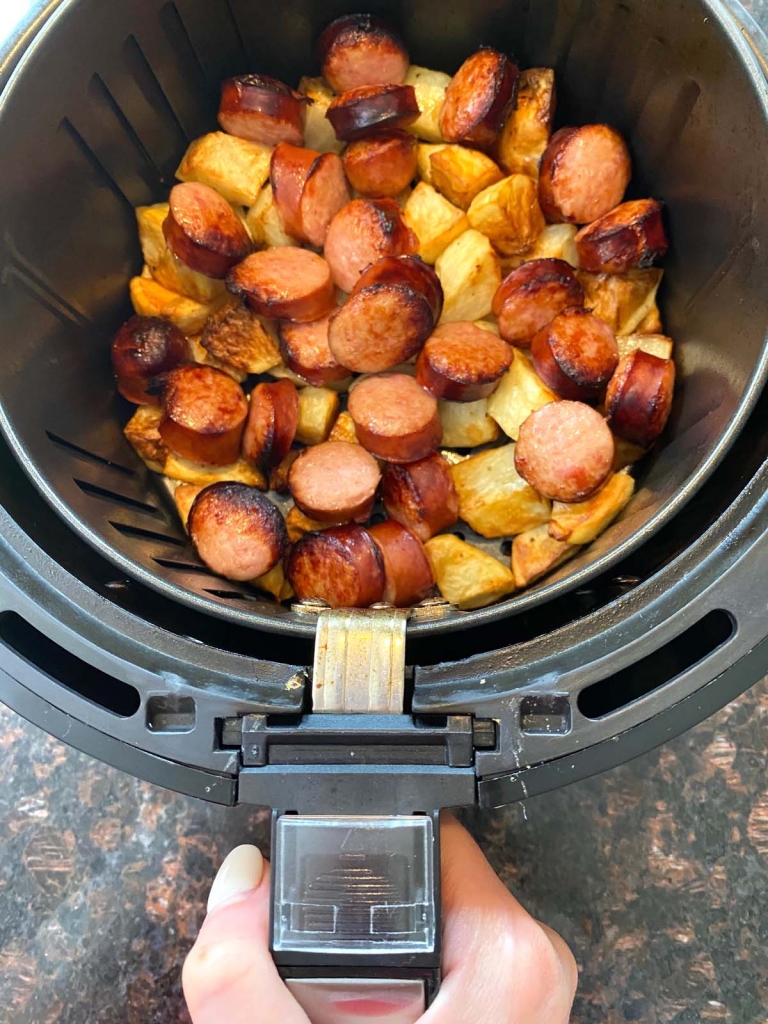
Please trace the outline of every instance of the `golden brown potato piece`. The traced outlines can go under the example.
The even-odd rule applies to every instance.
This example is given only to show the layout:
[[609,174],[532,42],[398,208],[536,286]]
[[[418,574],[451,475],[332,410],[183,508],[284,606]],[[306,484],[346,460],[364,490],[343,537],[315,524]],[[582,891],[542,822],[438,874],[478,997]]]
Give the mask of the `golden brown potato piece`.
[[147,406],[138,407],[124,428],[124,434],[137,453],[151,470],[155,472],[162,472],[167,458],[169,454],[169,450],[159,434],[159,427],[163,416],[162,409],[158,406]]
[[628,503],[634,492],[635,483],[632,477],[625,471],[613,475],[597,493],[585,501],[573,504],[554,502],[552,508],[552,516],[548,528],[550,536],[557,540],[579,545],[590,543],[613,521]]
[[519,350],[514,350],[512,365],[488,400],[488,413],[496,421],[507,436],[516,441],[518,436],[520,426],[529,415],[550,402],[559,400],[557,395],[545,385],[535,372],[529,358]]
[[239,383],[243,383],[247,377],[247,372],[221,360],[212,355],[202,344],[203,334],[198,334],[188,337],[188,347],[190,359],[195,363],[216,368],[226,373]]
[[515,445],[509,444],[473,456],[452,468],[451,472],[460,503],[460,516],[476,533],[491,538],[517,534],[549,521],[551,510],[551,503],[533,490],[517,472],[514,459]]
[[622,470],[631,466],[640,460],[647,453],[647,449],[641,447],[625,440],[614,435],[616,451],[613,468],[614,472],[618,473]]
[[136,208],[136,214],[140,243],[145,264],[149,268],[152,278],[165,288],[201,303],[207,303],[225,294],[225,286],[223,281],[213,279],[193,270],[185,264],[168,248],[163,230],[163,223],[169,215],[169,203],[161,203],[150,206],[144,206]]
[[432,184],[432,172],[431,155],[447,147],[447,143],[434,144],[420,143],[417,147],[417,173],[419,178],[427,184]]
[[468,209],[472,201],[480,192],[501,180],[505,176],[494,161],[484,153],[457,145],[447,145],[430,154],[430,163],[431,167],[430,180],[433,187],[447,198],[450,202],[464,210]]
[[439,117],[451,76],[439,71],[435,71],[411,64],[406,75],[404,83],[413,87],[420,112],[419,117],[406,129],[418,138],[430,143],[443,142],[439,126]]
[[229,466],[216,466],[193,462],[170,452],[163,466],[163,473],[171,479],[204,487],[216,482],[237,482],[256,487],[263,490],[267,490],[267,480],[263,473],[253,467],[242,458]]
[[245,218],[245,224],[255,244],[263,248],[293,246],[299,245],[298,240],[290,236],[285,230],[282,219],[274,199],[272,187],[268,182],[261,191],[254,205],[249,208]]
[[322,77],[301,77],[298,92],[314,101],[307,107],[304,125],[304,147],[323,153],[328,152],[339,154],[344,150],[344,143],[338,140],[331,124],[326,117],[327,110],[334,97],[334,93]]
[[202,346],[215,358],[248,374],[261,374],[281,362],[280,350],[276,340],[267,330],[261,319],[242,302],[233,301],[212,314],[206,323],[202,338]]
[[305,533],[317,531],[327,528],[331,524],[314,520],[307,516],[298,507],[294,506],[288,511],[286,518],[286,525],[290,543],[296,543]]
[[216,190],[230,203],[242,206],[250,206],[255,203],[263,186],[268,180],[272,148],[217,130],[193,141],[188,148],[176,172],[176,177],[183,182],[200,182]]
[[426,541],[425,549],[439,591],[446,600],[463,610],[471,610],[487,606],[514,591],[515,581],[513,572],[491,555],[451,534],[441,534]]
[[501,272],[499,259],[489,240],[478,231],[471,229],[464,232],[451,242],[437,258],[435,269],[443,289],[444,303],[440,322],[471,321],[482,318],[491,312],[493,296],[501,283]]
[[656,303],[635,329],[635,334],[663,334],[664,330],[660,312]]
[[351,443],[358,443],[355,429],[354,422],[348,412],[344,411],[339,414],[328,436],[328,440],[335,441],[345,441]]
[[530,251],[525,254],[525,259],[554,258],[563,260],[578,269],[578,256],[575,244],[575,239],[578,229],[576,225],[562,223],[549,225],[537,236]]
[[514,537],[512,549],[512,568],[517,587],[521,588],[530,584],[575,555],[580,550],[578,545],[557,540],[549,535],[547,523]]
[[171,321],[183,332],[188,335],[199,334],[203,329],[208,316],[228,300],[226,292],[209,303],[202,303],[170,290],[161,285],[150,276],[141,275],[130,280],[130,296],[135,312],[140,315],[165,319]]
[[443,431],[441,445],[450,448],[465,448],[476,447],[497,440],[500,435],[500,431],[496,421],[489,416],[487,410],[487,398],[472,402],[439,401],[438,409]]
[[329,435],[338,415],[339,405],[339,395],[329,388],[308,386],[299,391],[299,419],[296,434],[296,440],[307,445],[317,445],[329,439]]
[[672,359],[673,345],[672,339],[662,334],[646,334],[636,333],[625,335],[617,336],[617,345],[620,359],[637,348],[663,359]]
[[431,186],[422,181],[417,184],[406,203],[403,214],[405,223],[415,234],[418,240],[418,255],[427,263],[434,264],[440,255],[454,239],[468,229],[470,225],[466,213],[455,206],[442,196]]
[[279,602],[287,602],[294,597],[295,593],[285,574],[283,562],[279,561],[269,572],[251,581],[253,586],[270,594]]
[[187,523],[190,511],[196,497],[205,488],[201,485],[180,483],[173,491],[173,498],[180,518],[185,530],[187,529]]
[[526,175],[514,174],[485,189],[475,197],[469,208],[467,215],[471,226],[486,235],[502,255],[514,255],[526,252],[533,244],[536,238],[545,227],[545,221],[538,200],[536,183]]
[[598,274],[577,270],[577,276],[584,289],[585,296],[584,305],[608,324],[617,336],[636,333],[640,324],[656,309],[656,297],[663,275],[662,270],[652,268],[644,270],[634,270],[624,274]]
[[549,142],[556,102],[554,70],[549,68],[531,68],[521,72],[516,107],[510,112],[497,141],[497,155],[499,162],[508,174],[522,173],[534,178],[538,178],[540,160]]

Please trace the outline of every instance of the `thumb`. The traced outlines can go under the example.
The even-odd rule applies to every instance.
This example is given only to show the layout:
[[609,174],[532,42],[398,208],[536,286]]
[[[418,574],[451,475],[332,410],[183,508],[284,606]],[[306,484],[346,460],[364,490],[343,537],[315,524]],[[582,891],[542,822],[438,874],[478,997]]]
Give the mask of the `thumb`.
[[224,861],[215,879],[208,901],[208,914],[195,945],[188,956],[183,969],[183,987],[193,1024],[252,1024],[253,1020],[279,1021],[283,1024],[309,1024],[308,1019],[288,990],[278,973],[269,951],[269,923],[270,901],[269,866],[255,846],[244,845],[233,850]]

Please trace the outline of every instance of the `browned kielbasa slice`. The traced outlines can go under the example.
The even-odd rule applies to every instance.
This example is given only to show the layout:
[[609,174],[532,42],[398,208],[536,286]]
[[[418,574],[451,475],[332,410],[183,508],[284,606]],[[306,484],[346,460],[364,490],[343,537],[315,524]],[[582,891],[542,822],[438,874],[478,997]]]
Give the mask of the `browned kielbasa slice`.
[[287,547],[288,540],[284,519],[278,509],[258,490],[244,484],[233,482],[219,482],[204,488],[197,496],[190,510],[187,528],[201,558],[212,571],[229,579],[241,581],[253,580],[271,570],[282,557]]
[[187,357],[187,342],[181,331],[169,321],[154,317],[134,316],[122,325],[112,341],[111,351],[112,363],[118,390],[128,401],[138,404],[160,405],[160,394],[147,390],[153,379],[179,365]]
[[303,189],[312,166],[320,153],[316,151],[281,141],[274,149],[270,163],[270,182],[272,186],[274,201],[278,209],[286,233],[294,238],[303,240],[303,234],[300,205]]
[[336,153],[323,153],[316,160],[310,169],[302,194],[300,208],[303,237],[313,246],[324,247],[329,226],[333,217],[351,200],[341,159]]
[[606,418],[611,428],[619,437],[646,448],[660,435],[666,424],[671,409],[674,389],[675,367],[672,359],[663,359],[637,348],[621,360],[606,392]]
[[623,273],[634,268],[643,269],[648,268],[668,250],[668,242],[663,220],[663,204],[650,198],[623,203],[609,213],[585,227],[578,233],[575,240],[581,269],[592,272]]
[[453,77],[447,89],[439,120],[440,131],[444,140],[451,143],[466,142],[482,148],[491,148],[503,122],[507,110],[514,101],[520,74],[518,67],[505,55],[491,47],[481,47],[464,62]]
[[584,301],[584,292],[570,265],[563,260],[551,258],[529,260],[510,272],[498,288],[493,299],[492,310],[497,319],[501,337],[518,347],[530,347],[533,336],[565,308],[581,306]]
[[385,573],[384,601],[397,607],[408,607],[428,597],[433,590],[434,582],[432,571],[421,541],[406,528],[394,520],[389,519],[368,529],[383,557]]
[[329,264],[320,256],[310,251],[293,247],[280,247],[253,253],[231,271],[227,279],[227,289],[234,294],[245,298],[252,309],[265,318],[294,320],[304,322],[320,319],[331,311],[336,303]]
[[438,276],[434,269],[417,255],[405,255],[401,256],[385,256],[370,265],[359,277],[353,293],[374,284],[401,284],[407,286],[424,297],[430,307],[435,323],[439,321],[442,312],[444,297],[442,285]]
[[580,402],[562,401],[548,404],[531,414],[521,425],[515,451],[515,465],[518,472],[530,486],[547,498],[569,503],[582,501],[600,488],[611,473],[615,454],[615,441],[605,421],[596,410]]
[[542,157],[539,178],[539,200],[547,221],[588,224],[607,213],[622,201],[632,173],[631,159],[626,145],[620,133],[606,124],[594,124],[581,127],[566,127],[555,133]]
[[413,85],[363,86],[348,90],[331,102],[326,113],[338,139],[345,141],[350,141],[379,132],[408,126],[418,119],[420,112]]
[[301,146],[303,141],[305,111],[310,100],[278,80],[259,74],[246,74],[223,81],[218,119],[221,126],[227,133],[272,147],[283,141]]
[[179,456],[196,462],[227,466],[239,459],[240,443],[248,411],[248,404],[240,385],[224,372],[207,366],[188,365],[173,369],[165,378],[162,397],[163,417],[159,429],[161,437],[168,447]]
[[199,182],[186,182],[175,185],[170,192],[169,213],[163,224],[164,236],[171,251],[184,263],[192,269],[211,278],[224,279],[231,268],[247,256],[253,246],[244,225],[229,203],[213,188]]
[[348,412],[354,422],[359,443],[374,455],[387,461],[398,463],[408,463],[424,458],[438,447],[442,436],[442,431],[436,399],[420,387],[413,378],[404,374],[382,374],[359,381],[348,396]]
[[598,399],[608,384],[618,364],[618,347],[612,330],[603,320],[582,308],[569,308],[560,313],[545,327],[534,336],[531,347],[531,354],[536,372],[552,390],[564,398],[580,401],[593,401]]
[[404,80],[409,66],[409,57],[401,40],[384,21],[369,14],[353,14],[340,17],[329,24],[320,37],[318,47],[323,76],[335,92],[340,93],[360,86],[398,84]]
[[289,487],[297,506],[309,517],[320,522],[336,523],[354,521],[364,522],[370,515],[381,476],[377,461],[359,445],[341,441],[328,441],[308,448],[293,462],[289,472]]
[[385,198],[376,200],[368,199],[355,199],[345,205],[334,217],[327,232],[324,254],[330,266],[334,284],[344,292],[351,292],[362,272],[379,258],[388,255],[396,256],[416,253],[418,242],[415,236],[402,219],[402,211],[394,200]]
[[494,391],[500,379],[509,368],[512,360],[512,350],[503,340],[469,322],[454,322],[440,325],[426,342],[416,362],[416,381],[437,398],[453,401],[475,401],[486,397]]
[[251,394],[249,412],[242,443],[243,456],[252,464],[265,471],[279,465],[286,456],[294,440],[298,424],[299,414],[298,392],[293,382],[284,379],[273,383],[259,383]]
[[417,141],[415,136],[403,131],[396,131],[354,141],[348,145],[343,155],[343,168],[352,187],[363,196],[374,197],[395,197],[410,184],[417,172]]
[[304,600],[314,598],[326,601],[332,608],[367,607],[382,600],[385,582],[383,559],[377,546],[366,529],[360,526],[349,525],[333,527],[316,533],[307,533],[293,546],[288,562],[288,577],[299,599]]
[[418,352],[433,328],[434,320],[427,301],[407,285],[382,283],[355,290],[348,300],[331,318],[329,330],[329,345],[334,357],[354,371],[360,373],[385,371],[409,359]]
[[285,363],[292,371],[312,385],[321,386],[343,380],[350,376],[352,371],[338,362],[331,351],[329,344],[329,325],[331,314],[318,320],[300,324],[287,321],[280,324],[279,331],[280,345]]
[[407,465],[386,465],[382,479],[382,499],[388,515],[411,531],[423,542],[441,531],[454,525],[459,517],[459,501],[448,462],[438,453],[434,453],[425,458]]

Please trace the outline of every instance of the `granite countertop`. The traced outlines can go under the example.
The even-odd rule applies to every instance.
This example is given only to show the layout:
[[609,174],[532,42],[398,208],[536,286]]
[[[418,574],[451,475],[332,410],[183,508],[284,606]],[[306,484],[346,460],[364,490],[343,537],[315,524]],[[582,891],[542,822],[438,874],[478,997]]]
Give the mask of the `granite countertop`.
[[[465,813],[464,818],[506,883],[533,914],[559,930],[572,946],[582,971],[574,1024],[700,1024],[764,1024],[768,1018],[768,778],[768,682],[763,682],[706,722],[666,746],[612,772],[499,811]],[[0,778],[13,784],[0,788],[0,1021],[16,1024],[160,1024],[188,1020],[180,991],[180,967],[202,921],[207,892],[214,870],[230,847],[246,841],[268,847],[268,811],[249,808],[228,809],[206,804],[153,787],[91,760],[0,708]]]
[[[559,930],[572,946],[581,969],[574,1024],[765,1024],[768,1019],[768,681],[763,682],[690,733],[612,772],[503,810],[462,815],[503,879],[532,913]],[[0,899],[0,1024],[162,1024],[188,1020],[180,989],[180,967],[202,921],[207,890],[216,867],[232,846],[249,841],[267,848],[269,811],[208,805],[148,785],[96,762],[57,741],[0,706]],[[24,11],[27,0],[9,0],[0,19],[3,28]],[[753,0],[745,5],[768,26],[768,0]]]

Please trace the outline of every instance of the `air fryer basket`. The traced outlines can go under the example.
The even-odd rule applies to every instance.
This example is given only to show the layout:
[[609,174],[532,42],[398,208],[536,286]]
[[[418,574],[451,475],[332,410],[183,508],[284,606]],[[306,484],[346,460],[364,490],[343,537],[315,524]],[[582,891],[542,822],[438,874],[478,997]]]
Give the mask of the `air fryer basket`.
[[[218,83],[227,75],[256,68],[295,83],[300,74],[316,69],[312,41],[329,18],[360,4],[258,4],[248,0],[133,0],[129,3],[71,0],[62,4],[22,62],[1,103],[0,122],[4,151],[0,179],[4,206],[0,423],[10,446],[40,491],[72,528],[128,574],[189,606],[241,624],[309,636],[314,622],[203,570],[157,484],[121,435],[128,408],[115,393],[108,358],[109,337],[127,312],[127,281],[140,267],[133,207],[165,198],[188,140],[214,127]],[[515,54],[523,65],[554,65],[558,75],[561,123],[603,119],[615,124],[630,139],[635,167],[633,192],[666,200],[672,244],[662,296],[664,322],[673,339],[680,384],[664,445],[643,467],[637,494],[619,521],[576,559],[540,585],[482,612],[451,614],[439,621],[413,625],[412,632],[450,630],[525,611],[585,584],[643,544],[684,507],[724,456],[751,411],[765,378],[768,296],[763,285],[768,249],[768,197],[763,170],[768,161],[764,95],[747,72],[750,56],[733,23],[720,6],[703,2],[552,0],[464,3],[421,0],[407,4],[363,4],[393,19],[404,33],[415,63],[452,70],[475,45],[487,40]]]

